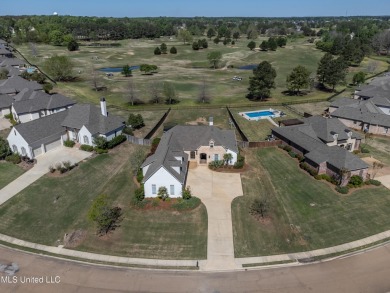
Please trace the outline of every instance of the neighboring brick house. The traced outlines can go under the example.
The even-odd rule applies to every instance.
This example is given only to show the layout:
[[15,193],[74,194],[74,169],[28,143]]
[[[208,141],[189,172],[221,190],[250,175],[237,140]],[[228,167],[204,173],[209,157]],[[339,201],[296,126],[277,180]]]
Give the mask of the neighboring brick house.
[[232,165],[237,161],[238,149],[236,141],[235,132],[231,130],[222,130],[214,126],[181,126],[180,125],[172,128],[164,134],[155,153],[151,156],[147,158],[141,166],[144,177],[143,181],[146,197],[156,197],[159,188],[163,186],[167,188],[168,192],[171,197],[180,197],[185,184],[189,163],[204,165],[216,160],[223,160],[224,154],[231,154],[232,158],[229,164]]
[[360,135],[345,127],[338,119],[326,118],[318,116],[313,117],[302,119],[303,124],[272,129],[273,136],[281,140],[283,144],[291,146],[295,152],[304,156],[307,163],[320,174],[326,174],[339,179],[343,171],[349,171],[344,176],[342,180],[342,185],[347,185],[350,176],[354,175],[358,175],[366,179],[369,165],[350,152],[359,148],[361,141]]

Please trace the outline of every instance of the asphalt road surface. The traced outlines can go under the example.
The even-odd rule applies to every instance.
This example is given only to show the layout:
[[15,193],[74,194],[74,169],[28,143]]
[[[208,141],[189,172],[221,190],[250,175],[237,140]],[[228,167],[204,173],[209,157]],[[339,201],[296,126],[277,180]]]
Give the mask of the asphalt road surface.
[[[349,257],[321,263],[282,268],[277,268],[224,273],[178,272],[170,271],[143,270],[123,268],[112,268],[101,266],[89,265],[16,251],[0,246],[0,264],[15,262],[19,265],[20,271],[13,277],[6,278],[5,274],[0,274],[0,292],[92,292],[96,293],[105,292],[203,292],[211,293],[240,292],[294,292],[324,292],[329,293],[348,292],[390,292],[390,243],[388,245]],[[34,276],[38,279],[30,279]]]

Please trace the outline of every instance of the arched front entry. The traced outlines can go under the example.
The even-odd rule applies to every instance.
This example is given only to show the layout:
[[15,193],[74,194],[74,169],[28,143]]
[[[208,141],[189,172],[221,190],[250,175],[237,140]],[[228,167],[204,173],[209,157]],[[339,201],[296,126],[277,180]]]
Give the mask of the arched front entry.
[[205,153],[201,153],[200,156],[200,164],[207,164],[207,154]]

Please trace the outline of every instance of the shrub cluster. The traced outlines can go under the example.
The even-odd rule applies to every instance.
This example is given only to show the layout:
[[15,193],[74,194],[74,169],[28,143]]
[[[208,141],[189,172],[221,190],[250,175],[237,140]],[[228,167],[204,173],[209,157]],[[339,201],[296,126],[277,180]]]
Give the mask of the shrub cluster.
[[337,180],[336,179],[332,177],[327,174],[322,174],[320,175],[314,175],[315,179],[320,180],[325,180],[335,185],[337,184]]
[[136,189],[134,195],[134,199],[138,202],[139,202],[143,201],[145,197],[144,188],[142,185],[140,188]]
[[379,186],[381,185],[381,182],[377,180],[371,179],[367,180],[365,183],[366,185],[370,185]]
[[122,143],[127,140],[126,136],[121,134],[121,135],[118,136],[109,141],[107,146],[110,150],[111,149],[118,145]]
[[244,167],[245,163],[245,157],[240,154],[239,153],[237,157],[237,161],[234,165],[233,168],[236,169],[240,169]]
[[64,146],[67,147],[72,148],[75,144],[75,142],[71,140],[68,140],[64,141]]
[[137,173],[137,176],[136,177],[138,182],[141,183],[142,183],[143,178],[144,178],[142,169],[140,168]]
[[342,187],[341,186],[337,186],[335,189],[336,191],[342,194],[348,194],[349,190],[350,189],[346,186]]
[[104,154],[108,153],[108,150],[107,149],[103,149],[95,147],[94,150],[97,154]]
[[353,177],[352,175],[349,181],[348,186],[348,187],[352,188],[361,187],[364,183],[363,178],[357,175],[353,175]]
[[91,152],[94,150],[94,147],[89,145],[84,144],[80,146],[80,150],[84,151]]
[[306,163],[305,162],[301,162],[299,165],[301,169],[305,170],[306,171],[312,176],[316,176],[318,173],[316,170],[311,167]]
[[361,146],[361,153],[370,153],[370,152],[368,148],[364,146]]
[[184,200],[188,200],[192,198],[192,193],[190,188],[188,185],[188,187],[183,189],[182,192],[182,197]]
[[52,174],[53,173],[57,170],[58,171],[62,174],[67,172],[78,166],[78,164],[77,163],[73,164],[69,161],[62,161],[64,162],[59,162],[54,165],[56,166],[51,165],[50,167],[49,165],[49,170]]
[[183,199],[179,198],[176,203],[172,204],[172,208],[178,211],[191,210],[195,209],[196,208],[201,204],[201,200],[199,198],[195,197],[191,197],[190,199]]
[[7,156],[5,159],[7,162],[10,162],[14,164],[19,164],[21,162],[21,158],[19,154],[15,153],[12,154]]
[[288,152],[288,153],[292,158],[296,158],[297,156],[297,154],[295,152],[291,151]]
[[219,169],[220,168],[224,166],[224,161],[222,160],[216,160],[209,163],[209,168],[213,170]]

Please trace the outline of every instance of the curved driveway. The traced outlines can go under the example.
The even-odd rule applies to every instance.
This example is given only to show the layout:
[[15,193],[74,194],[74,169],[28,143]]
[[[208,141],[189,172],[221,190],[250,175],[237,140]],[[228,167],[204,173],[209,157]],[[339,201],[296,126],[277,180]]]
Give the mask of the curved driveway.
[[[76,263],[12,250],[0,246],[0,263],[15,262],[19,265],[20,270],[16,275],[17,283],[9,284],[4,283],[4,275],[0,275],[0,292],[120,292],[203,292],[207,293],[244,292],[276,292],[280,293],[287,292],[291,293],[298,292],[330,292],[334,293],[343,292],[390,292],[390,244],[361,254],[345,258],[322,263],[282,268],[277,268],[226,273],[186,272],[141,270],[122,268],[114,268]],[[59,284],[22,284],[21,281],[25,276],[48,277],[48,281],[60,280]]]

